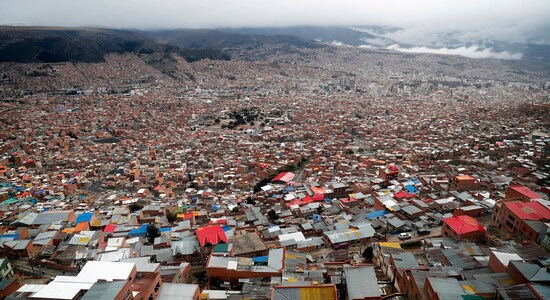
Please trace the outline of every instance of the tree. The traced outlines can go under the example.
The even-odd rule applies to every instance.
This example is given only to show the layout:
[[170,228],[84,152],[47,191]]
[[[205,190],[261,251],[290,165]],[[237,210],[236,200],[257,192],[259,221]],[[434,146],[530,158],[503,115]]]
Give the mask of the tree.
[[176,214],[171,212],[167,212],[166,215],[166,217],[169,223],[173,223],[177,220],[177,216]]
[[268,213],[268,219],[272,221],[278,220],[279,216],[274,209],[271,209]]
[[129,205],[130,212],[132,212],[132,213],[140,210],[144,207],[143,206],[136,202],[133,203]]
[[149,244],[153,244],[155,238],[160,236],[160,230],[154,224],[150,224],[147,228],[147,231],[146,236],[149,243]]
[[317,214],[322,214],[322,213],[324,210],[323,206],[319,205],[317,209]]
[[246,199],[246,203],[248,204],[255,205],[255,200],[253,200],[251,196],[248,196]]
[[373,254],[373,248],[374,247],[370,246],[366,248],[365,249],[362,254],[362,255],[367,261],[368,262],[372,262]]

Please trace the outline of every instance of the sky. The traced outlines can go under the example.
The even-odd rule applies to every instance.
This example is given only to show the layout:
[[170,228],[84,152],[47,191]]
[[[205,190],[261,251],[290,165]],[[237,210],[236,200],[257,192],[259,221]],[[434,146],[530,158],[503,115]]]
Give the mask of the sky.
[[302,25],[338,26],[379,25],[396,26],[404,29],[384,36],[399,43],[406,43],[421,47],[441,48],[449,46],[448,41],[455,40],[467,48],[484,46],[479,44],[479,40],[493,40],[522,43],[529,42],[550,45],[550,0],[153,0],[0,0],[0,25],[32,25],[77,27],[82,26],[148,29],[196,28],[287,26]]

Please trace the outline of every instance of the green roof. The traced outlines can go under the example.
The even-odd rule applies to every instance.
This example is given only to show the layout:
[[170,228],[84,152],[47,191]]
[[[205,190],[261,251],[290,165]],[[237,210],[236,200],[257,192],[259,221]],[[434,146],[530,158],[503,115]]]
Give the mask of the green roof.
[[19,202],[20,200],[14,197],[12,197],[2,202],[2,204],[7,205],[13,204]]
[[213,248],[213,252],[229,252],[229,246],[231,245],[227,244],[218,244]]

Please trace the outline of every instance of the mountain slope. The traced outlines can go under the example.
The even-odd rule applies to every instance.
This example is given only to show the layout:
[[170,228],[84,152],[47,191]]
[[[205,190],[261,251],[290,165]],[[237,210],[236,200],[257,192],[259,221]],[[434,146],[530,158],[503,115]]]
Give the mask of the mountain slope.
[[177,29],[173,30],[152,31],[148,33],[150,37],[158,42],[174,45],[187,48],[198,49],[223,49],[248,48],[259,48],[264,46],[283,45],[288,45],[303,48],[307,48],[312,49],[325,47],[325,45],[293,35],[275,35],[269,36],[256,34],[252,35],[208,29]]
[[223,52],[214,50],[204,51],[199,51],[191,49],[184,49],[174,46],[159,44],[152,40],[143,32],[135,30],[123,30],[88,28],[79,28],[75,29],[43,27],[0,27],[0,62],[6,62],[10,61],[23,63],[34,62],[102,62],[105,54],[116,53],[157,54],[168,55],[172,53],[176,53],[188,61],[194,61],[207,58],[214,59],[230,59]]

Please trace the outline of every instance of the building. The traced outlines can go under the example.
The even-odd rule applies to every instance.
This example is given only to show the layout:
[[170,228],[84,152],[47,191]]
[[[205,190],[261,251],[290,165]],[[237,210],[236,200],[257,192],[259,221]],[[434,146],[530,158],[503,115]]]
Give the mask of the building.
[[178,299],[185,300],[196,300],[200,299],[200,290],[199,285],[195,284],[188,284],[168,283],[164,283],[157,299],[160,300]]
[[344,270],[345,281],[347,289],[347,300],[374,300],[381,299],[381,296],[375,271],[373,266],[359,266],[355,267],[345,267]]
[[0,281],[6,280],[7,279],[13,277],[14,274],[13,269],[8,259],[4,258],[0,259]]
[[272,289],[271,300],[286,300],[291,299],[314,300],[337,300],[338,298],[336,287],[334,284],[324,284],[322,285],[313,285],[291,286],[277,286]]
[[504,229],[508,234],[514,234],[521,232],[524,238],[527,238],[534,241],[538,239],[538,232],[535,232],[527,221],[539,221],[543,222],[550,221],[550,209],[538,202],[506,201],[500,201],[495,205],[492,220],[492,224],[500,229]]
[[458,299],[465,299],[461,296],[466,295],[466,294],[456,278],[448,278],[432,277],[428,276],[425,283],[424,288],[424,299],[429,300],[435,300]]
[[448,218],[443,219],[443,224],[441,233],[443,237],[450,237],[456,240],[461,240],[478,241],[483,239],[487,233],[486,231],[477,220],[467,215],[461,216],[455,216]]
[[[108,299],[127,299],[138,296],[139,292],[132,290],[138,274],[135,263],[89,261],[82,269],[77,276],[57,276],[54,280],[47,284],[24,285],[14,293],[11,297],[31,292],[28,298],[49,299]],[[146,300],[151,295],[143,295]]]
[[210,256],[206,264],[207,273],[210,280],[217,279],[227,282],[237,283],[239,279],[252,278],[267,278],[275,276],[281,276],[284,263],[285,252],[284,248],[277,248],[275,249],[270,249],[266,265],[264,256],[261,261],[253,258],[221,256],[210,255]]
[[480,188],[480,181],[475,178],[471,176],[467,175],[458,175],[449,179],[449,190],[451,191],[455,190],[460,192],[462,191],[466,191],[479,190]]
[[507,201],[517,201],[528,202],[539,199],[542,199],[541,195],[540,195],[526,187],[519,185],[515,186],[511,186],[507,189],[506,194],[504,200]]

